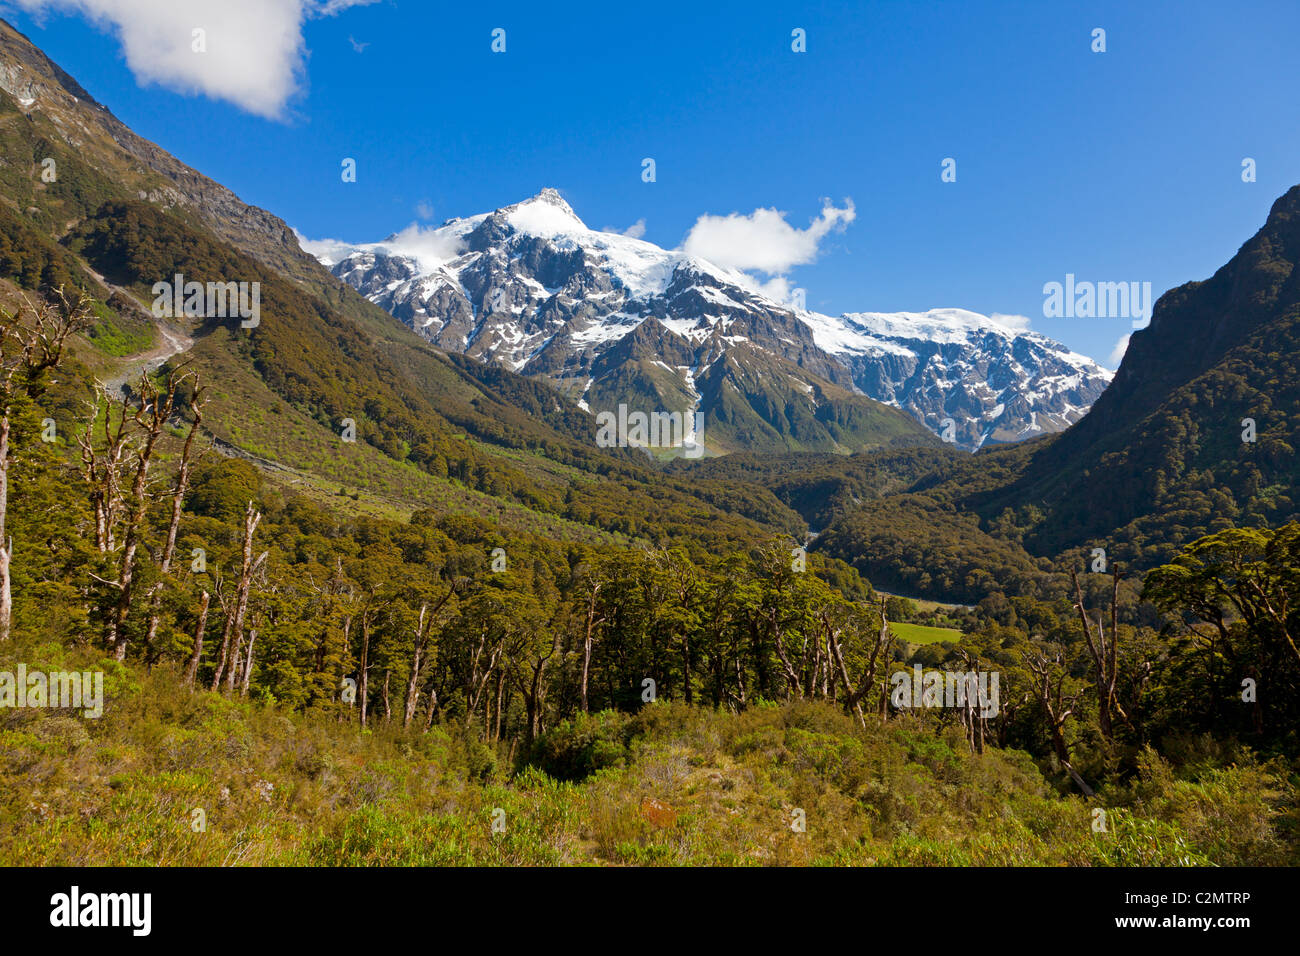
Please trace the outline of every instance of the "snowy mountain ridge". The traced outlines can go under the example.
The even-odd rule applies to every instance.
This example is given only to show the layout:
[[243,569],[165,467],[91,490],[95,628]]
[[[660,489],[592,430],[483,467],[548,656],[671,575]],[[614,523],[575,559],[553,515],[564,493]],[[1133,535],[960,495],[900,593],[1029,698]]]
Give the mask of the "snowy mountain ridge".
[[[855,394],[902,409],[936,433],[946,430],[966,449],[1062,429],[1082,417],[1113,376],[1109,370],[1043,336],[961,308],[915,313],[856,312],[836,317],[792,308],[762,295],[751,276],[643,240],[588,228],[558,192],[549,188],[522,202],[432,228],[412,227],[377,243],[303,242],[332,272],[439,347],[547,379],[585,408],[610,407],[630,395],[684,410],[702,410],[718,424],[736,423],[726,407],[741,400],[765,422],[756,444],[854,450],[836,436],[790,435],[803,413],[817,417],[817,403]],[[705,386],[720,361],[731,386],[712,398]],[[788,412],[772,406],[790,393],[808,408]],[[714,451],[736,450],[735,441]]]

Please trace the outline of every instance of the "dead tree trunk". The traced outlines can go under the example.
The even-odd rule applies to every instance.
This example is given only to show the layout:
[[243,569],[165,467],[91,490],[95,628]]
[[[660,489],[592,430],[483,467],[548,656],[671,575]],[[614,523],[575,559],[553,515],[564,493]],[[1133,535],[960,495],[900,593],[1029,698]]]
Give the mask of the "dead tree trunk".
[[118,598],[109,626],[109,641],[116,661],[125,660],[128,642],[126,623],[133,605],[137,557],[148,500],[148,475],[156,447],[173,410],[179,379],[177,372],[172,373],[164,390],[157,389],[150,380],[146,371],[140,378],[141,405],[134,413],[134,422],[145,434],[135,454],[135,467],[124,530],[123,546],[117,579]]
[[427,708],[424,729],[426,732],[431,728],[437,713],[439,706],[440,698],[436,687],[430,687],[429,692],[429,704]]
[[77,438],[81,451],[82,468],[81,477],[88,488],[95,526],[95,546],[102,553],[111,553],[116,547],[115,533],[121,501],[121,476],[126,445],[126,429],[129,419],[125,413],[119,417],[116,429],[112,425],[112,401],[103,401],[103,449],[98,451],[94,446],[94,433],[98,420],[103,396],[97,389],[91,402],[87,402],[89,413],[86,430]]
[[244,632],[242,628],[237,628],[235,636],[235,640],[230,665],[226,669],[226,684],[225,689],[227,693],[233,692],[237,677],[242,672],[244,643]]
[[254,561],[252,557],[253,537],[261,517],[250,500],[246,509],[240,576],[237,585],[235,598],[226,619],[220,656],[211,687],[214,692],[220,687],[221,679],[228,673],[228,688],[233,687],[235,669],[233,665],[227,670],[227,662],[231,659],[232,643],[242,632],[243,622],[247,609],[252,580],[256,571],[267,558],[268,553],[264,552]]
[[581,694],[581,705],[584,713],[589,713],[589,701],[588,694],[590,667],[592,655],[595,628],[606,621],[604,615],[597,617],[596,612],[598,597],[602,584],[592,579],[586,612],[583,651],[583,659],[580,688]]
[[205,589],[202,593],[198,622],[195,631],[193,651],[186,668],[183,681],[186,686],[193,686],[196,676],[203,649],[205,630],[210,600],[210,594]]
[[249,639],[246,654],[246,658],[243,670],[241,689],[241,696],[248,697],[254,661],[254,649],[258,633],[256,628],[251,628],[249,632]]
[[1037,679],[1039,701],[1046,716],[1053,747],[1059,762],[1085,796],[1092,797],[1094,792],[1073,767],[1070,758],[1070,752],[1064,733],[1066,722],[1072,714],[1078,698],[1077,694],[1067,699],[1063,698],[1066,675],[1063,670],[1058,671],[1053,665],[1062,665],[1059,655],[1054,662],[1040,655],[1026,653],[1025,662]]
[[370,633],[370,611],[367,607],[362,613],[362,646],[360,662],[359,684],[360,706],[360,723],[363,728],[367,725],[368,701],[368,680]]
[[405,703],[403,726],[408,727],[414,716],[417,704],[420,671],[428,630],[426,623],[428,616],[428,603],[423,603],[421,607],[415,635],[412,665],[407,688]]
[[1118,592],[1120,580],[1120,565],[1114,564],[1112,572],[1111,625],[1109,638],[1099,616],[1095,635],[1086,611],[1077,575],[1072,569],[1071,574],[1076,596],[1075,606],[1079,614],[1088,649],[1093,662],[1098,701],[1098,725],[1102,733],[1108,740],[1113,738],[1112,716],[1117,715],[1127,722],[1127,715],[1117,698],[1118,668],[1117,656],[1118,642]]
[[0,411],[0,642],[9,639],[12,623],[12,603],[11,566],[13,551],[12,537],[6,537],[7,501],[9,461],[9,446],[11,426],[7,407]]
[[182,449],[177,479],[171,498],[171,512],[166,536],[159,564],[160,580],[151,587],[149,593],[149,618],[144,643],[147,654],[151,653],[159,621],[159,607],[164,579],[169,575],[175,550],[183,503],[190,475],[193,442],[202,420],[202,388],[196,388],[192,402],[193,420]]
[[493,732],[493,740],[500,741],[503,722],[504,693],[506,682],[505,668],[498,669],[495,708],[495,718]]
[[[966,734],[968,746],[973,753],[983,753],[985,740],[985,727],[986,721],[981,710],[985,703],[978,694],[972,695],[968,685],[965,692],[960,695],[962,699],[962,719]],[[962,651],[960,655],[968,673],[978,674],[978,661],[971,658],[966,652]]]
[[97,391],[91,403],[86,431],[78,438],[83,466],[82,478],[90,490],[89,494],[95,518],[95,538],[97,550],[103,553],[110,553],[117,549],[116,532],[120,510],[123,504],[121,486],[127,442],[127,427],[130,421],[124,409],[115,429],[112,425],[112,401],[104,401],[103,448],[97,451],[94,446],[94,428],[98,419],[101,396]]

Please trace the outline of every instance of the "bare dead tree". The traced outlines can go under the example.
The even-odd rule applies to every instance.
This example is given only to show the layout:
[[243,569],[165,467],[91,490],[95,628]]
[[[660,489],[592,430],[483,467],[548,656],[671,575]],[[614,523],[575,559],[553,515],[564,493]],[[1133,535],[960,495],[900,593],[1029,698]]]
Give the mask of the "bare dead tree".
[[171,493],[171,511],[166,535],[159,563],[160,579],[149,588],[149,618],[144,643],[146,653],[151,653],[159,621],[159,606],[165,580],[170,574],[182,512],[183,500],[188,486],[192,464],[192,452],[194,440],[202,421],[202,412],[204,405],[203,390],[195,376],[196,385],[191,403],[192,421],[182,448],[176,483]]
[[604,614],[597,615],[598,600],[603,584],[588,568],[586,576],[586,582],[588,586],[583,643],[583,653],[580,688],[581,704],[584,713],[589,713],[589,699],[588,695],[590,666],[592,655],[595,628],[604,623],[606,619]]
[[503,722],[504,696],[507,679],[507,674],[504,667],[497,667],[497,673],[494,709],[494,717],[491,728],[491,736],[494,741],[500,741]]
[[149,497],[148,490],[149,471],[156,448],[174,409],[177,391],[185,374],[179,369],[173,369],[161,390],[151,380],[147,372],[142,372],[140,378],[140,405],[134,410],[133,421],[142,434],[134,453],[134,471],[124,519],[124,537],[116,582],[110,582],[118,589],[118,596],[108,627],[108,641],[116,661],[125,660],[128,642],[126,623],[133,606],[138,554]]
[[414,715],[416,707],[421,663],[428,637],[429,628],[428,619],[428,602],[422,603],[415,632],[415,637],[412,666],[409,678],[405,702],[403,726],[408,727]]
[[91,314],[89,298],[83,295],[71,303],[61,287],[54,292],[54,301],[35,305],[26,299],[12,312],[0,311],[0,643],[9,639],[12,625],[12,577],[13,543],[7,532],[7,518],[13,406],[21,389],[31,393],[47,372],[61,364],[68,337],[88,326]]
[[204,590],[201,597],[198,620],[195,630],[193,650],[184,673],[183,683],[187,686],[193,686],[203,651],[204,638],[210,600],[210,595],[208,591]]
[[254,534],[262,516],[255,508],[253,502],[249,501],[246,508],[240,573],[234,598],[226,616],[221,649],[210,689],[214,691],[219,688],[222,677],[227,675],[227,661],[231,662],[228,679],[228,688],[233,688],[235,670],[231,656],[233,642],[241,633],[254,574],[267,558],[268,553],[264,552],[254,560],[252,555]]
[[879,664],[889,660],[892,654],[894,639],[887,620],[885,600],[882,596],[879,607],[880,627],[874,635],[867,664],[855,688],[848,671],[840,641],[843,625],[836,627],[831,621],[827,610],[823,609],[819,616],[826,642],[835,661],[846,696],[844,703],[846,711],[854,712],[864,728],[867,724],[861,703],[874,685]]
[[363,606],[361,613],[362,644],[359,669],[360,722],[362,727],[367,726],[368,714],[368,673],[370,666],[371,629],[374,617],[382,607],[388,604],[387,600],[380,601],[371,593]]
[[[122,500],[121,486],[125,465],[124,457],[128,449],[127,427],[131,419],[124,411],[113,425],[113,403],[109,401],[101,386],[97,385],[91,400],[85,403],[88,407],[87,426],[78,436],[82,465],[81,477],[87,486],[94,516],[96,549],[103,553],[110,553],[116,549],[116,532]],[[102,427],[102,448],[95,448],[95,431],[100,419],[101,408],[103,412]]]
[[1064,689],[1067,677],[1061,655],[1051,659],[1042,654],[1027,650],[1023,656],[1026,665],[1036,678],[1039,702],[1046,716],[1053,747],[1058,760],[1085,796],[1092,797],[1094,792],[1073,767],[1070,758],[1069,747],[1064,735],[1064,729],[1078,702],[1079,693],[1064,697]]
[[[986,720],[976,708],[983,703],[977,695],[972,695],[968,686],[966,692],[960,695],[962,705],[959,713],[970,750],[974,753],[984,753]],[[978,662],[963,650],[959,654],[968,673],[978,674]]]
[[427,601],[422,603],[419,619],[416,629],[412,666],[407,688],[403,726],[409,726],[414,716],[418,698],[418,689],[424,655],[432,632],[435,618],[457,591],[457,586],[453,582],[431,608]]
[[1079,614],[1090,656],[1093,662],[1098,702],[1098,725],[1103,735],[1108,739],[1113,739],[1112,716],[1117,715],[1127,723],[1128,716],[1116,695],[1118,679],[1118,593],[1121,576],[1120,567],[1117,562],[1112,569],[1111,625],[1109,636],[1098,615],[1095,634],[1086,610],[1077,573],[1071,569],[1071,576],[1075,592],[1075,607]]
[[428,688],[429,702],[425,715],[424,730],[427,732],[432,726],[440,705],[440,696],[436,685],[432,685]]

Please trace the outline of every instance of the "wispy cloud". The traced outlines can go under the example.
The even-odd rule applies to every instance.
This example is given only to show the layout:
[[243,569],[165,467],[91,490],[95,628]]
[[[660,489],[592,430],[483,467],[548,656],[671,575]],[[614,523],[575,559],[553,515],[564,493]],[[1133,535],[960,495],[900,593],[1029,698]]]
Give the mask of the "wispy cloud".
[[456,234],[441,231],[436,227],[413,223],[399,232],[378,243],[352,243],[336,239],[310,239],[295,229],[294,233],[302,249],[330,267],[353,252],[361,250],[374,250],[385,254],[415,259],[423,273],[432,272],[465,251],[462,238]]
[[641,238],[645,235],[646,229],[646,222],[644,218],[640,218],[634,223],[626,229],[620,229],[609,225],[600,231],[617,235],[622,235],[637,239]]
[[[787,223],[787,213],[773,208],[759,208],[748,214],[733,213],[726,216],[704,215],[699,218],[683,242],[682,251],[740,273],[750,288],[766,297],[785,304],[791,304],[794,288],[786,274],[792,267],[813,262],[818,255],[822,241],[834,231],[841,231],[857,217],[852,199],[846,199],[842,208],[825,199],[821,213],[804,230]],[[763,273],[765,279],[754,274]]]
[[791,267],[815,261],[822,240],[832,231],[842,229],[857,217],[852,200],[846,200],[842,209],[826,200],[821,212],[806,229],[795,228],[786,221],[786,213],[773,208],[760,208],[746,215],[735,213],[725,216],[704,215],[697,220],[683,243],[684,251],[724,267],[744,271],[759,271],[771,276],[784,275]]
[[1131,334],[1125,334],[1117,341],[1108,358],[1107,365],[1116,369],[1120,365],[1130,343]]
[[[52,11],[79,14],[118,37],[129,69],[141,85],[156,84],[187,95],[202,95],[232,103],[247,112],[272,119],[283,119],[288,102],[301,88],[305,72],[306,49],[302,29],[307,19],[336,15],[352,7],[367,5],[378,0],[11,0],[19,6],[35,14]],[[195,48],[201,44],[194,31],[201,31],[202,52]]]
[[990,316],[992,321],[1011,329],[1023,331],[1031,329],[1031,319],[1026,316],[1018,314],[1006,314],[995,312]]
[[331,266],[358,248],[357,244],[335,239],[322,239],[316,240],[310,239],[297,230],[293,229],[294,234],[303,250],[322,261],[326,266]]

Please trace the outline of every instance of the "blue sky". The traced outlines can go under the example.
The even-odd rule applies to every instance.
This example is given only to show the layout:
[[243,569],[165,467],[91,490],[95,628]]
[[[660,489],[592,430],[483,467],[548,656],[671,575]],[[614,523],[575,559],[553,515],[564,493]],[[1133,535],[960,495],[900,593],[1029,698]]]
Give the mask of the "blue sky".
[[[1150,281],[1156,293],[1213,274],[1262,223],[1275,198],[1300,180],[1300,3],[1276,2],[1013,3],[935,2],[566,5],[489,3],[453,6],[403,0],[260,0],[261,10],[278,10],[274,31],[239,21],[251,0],[146,2],[116,27],[85,12],[122,6],[105,0],[8,0],[2,13],[134,130],[310,236],[373,242],[410,224],[484,212],[556,186],[590,227],[624,229],[644,219],[646,239],[669,248],[679,246],[701,216],[779,209],[793,228],[806,229],[828,199],[839,209],[851,200],[857,218],[819,240],[815,261],[779,271],[807,292],[807,307],[830,313],[958,308],[1029,316],[1034,328],[1104,362],[1132,323],[1126,318],[1043,318],[1043,283],[1062,280]],[[167,74],[171,61],[154,53],[150,7],[166,9],[170,26],[215,18],[238,36],[278,40],[241,67],[212,56],[197,80]],[[358,160],[357,183],[341,182],[342,158]],[[957,160],[957,182],[941,182],[941,161]],[[806,30],[807,53],[791,51],[792,29]],[[1257,161],[1257,182],[1241,182],[1245,157]],[[490,51],[496,27],[506,29],[506,53]],[[656,182],[640,178],[645,156],[656,159]],[[1106,53],[1091,51],[1097,27],[1106,30]]]

